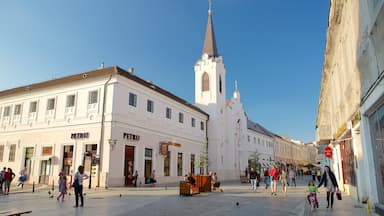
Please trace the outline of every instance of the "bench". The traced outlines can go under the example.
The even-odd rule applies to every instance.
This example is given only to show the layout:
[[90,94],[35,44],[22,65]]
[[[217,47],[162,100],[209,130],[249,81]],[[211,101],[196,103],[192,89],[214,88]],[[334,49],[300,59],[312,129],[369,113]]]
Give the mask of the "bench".
[[195,186],[191,188],[191,187],[190,183],[184,181],[180,181],[179,186],[179,195],[182,196],[182,195],[185,196],[191,196],[195,194],[199,194],[199,187]]
[[19,216],[23,214],[28,214],[33,212],[30,210],[26,210],[12,209],[8,209],[10,210],[0,211],[0,216]]

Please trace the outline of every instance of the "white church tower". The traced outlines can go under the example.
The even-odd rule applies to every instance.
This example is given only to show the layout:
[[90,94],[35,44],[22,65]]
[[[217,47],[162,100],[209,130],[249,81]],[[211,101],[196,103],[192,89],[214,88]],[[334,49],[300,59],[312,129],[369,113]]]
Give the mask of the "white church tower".
[[202,57],[197,62],[194,67],[195,73],[195,104],[210,115],[207,127],[208,131],[208,144],[209,164],[208,162],[209,171],[217,172],[221,179],[227,179],[234,178],[234,159],[229,158],[227,157],[228,151],[227,127],[226,94],[226,70],[222,58],[219,54],[217,49],[212,19],[211,1],[209,1],[208,19]]

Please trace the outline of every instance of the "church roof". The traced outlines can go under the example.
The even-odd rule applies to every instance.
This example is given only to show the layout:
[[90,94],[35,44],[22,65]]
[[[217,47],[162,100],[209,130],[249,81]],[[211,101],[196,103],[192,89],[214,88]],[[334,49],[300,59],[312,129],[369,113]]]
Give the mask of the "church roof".
[[268,136],[273,137],[275,136],[275,134],[271,132],[259,124],[251,121],[252,120],[247,119],[247,127],[249,130],[253,130],[254,131]]
[[203,50],[203,54],[205,53],[209,55],[211,57],[218,57],[219,55],[217,51],[217,49],[214,31],[212,19],[212,15],[211,8],[208,11],[208,19],[205,37],[204,45]]

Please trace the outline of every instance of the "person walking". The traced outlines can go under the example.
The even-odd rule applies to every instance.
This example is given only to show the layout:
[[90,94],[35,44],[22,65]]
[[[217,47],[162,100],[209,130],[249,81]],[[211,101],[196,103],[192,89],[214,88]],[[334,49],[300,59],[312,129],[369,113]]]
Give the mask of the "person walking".
[[314,181],[316,181],[316,173],[317,175],[316,170],[314,167],[311,171],[312,179]]
[[27,169],[25,166],[24,168],[20,170],[19,175],[20,175],[19,178],[19,182],[17,186],[18,187],[19,187],[23,188],[24,184],[24,183],[26,180],[27,173]]
[[79,196],[81,201],[80,207],[83,207],[84,203],[83,192],[83,181],[84,179],[88,179],[88,175],[84,174],[84,166],[80,165],[78,168],[78,170],[75,174],[73,180],[74,178],[73,188],[74,186],[75,193],[75,197],[76,203],[74,207],[76,208],[79,207]]
[[333,208],[334,198],[334,194],[338,189],[338,184],[334,174],[331,170],[329,166],[325,166],[324,168],[324,172],[319,183],[318,188],[323,184],[326,189],[327,195],[326,194],[327,204],[327,208],[329,208],[329,204],[331,204],[331,208]]
[[0,193],[3,193],[3,184],[5,180],[4,181],[5,176],[6,168],[5,166],[2,171],[0,173]]
[[10,187],[12,181],[15,177],[15,172],[14,174],[11,168],[8,168],[6,172],[4,174],[4,193],[5,195],[9,195]]
[[257,184],[256,180],[257,176],[257,172],[253,169],[255,168],[251,168],[249,173],[251,185],[252,186],[252,190],[254,193],[257,189],[257,185],[255,184]]
[[321,179],[321,170],[320,167],[317,171],[317,179],[319,183]]
[[289,173],[288,173],[290,181],[291,181],[291,186],[293,186],[293,184],[296,188],[296,173],[293,169],[292,167],[289,169]]
[[269,175],[271,179],[271,195],[273,195],[277,196],[277,182],[279,175],[279,173],[275,166],[276,165],[272,165],[272,167],[269,172]]
[[264,166],[263,173],[264,178],[263,178],[265,186],[265,190],[269,189],[268,188],[270,179],[269,178],[269,173],[267,167],[265,167]]
[[282,187],[282,190],[286,196],[288,183],[287,180],[287,171],[286,173],[285,168],[284,168],[281,170],[280,177],[279,176]]
[[156,182],[157,182],[155,172],[155,170],[153,170],[150,177],[150,182],[152,185],[152,187],[154,187]]
[[137,187],[138,173],[138,171],[136,170],[133,176],[134,183],[134,187]]
[[59,187],[59,191],[60,193],[58,197],[57,196],[57,201],[59,201],[61,196],[61,201],[64,201],[65,195],[67,192],[67,179],[65,175],[61,175],[59,178],[59,182],[58,183]]

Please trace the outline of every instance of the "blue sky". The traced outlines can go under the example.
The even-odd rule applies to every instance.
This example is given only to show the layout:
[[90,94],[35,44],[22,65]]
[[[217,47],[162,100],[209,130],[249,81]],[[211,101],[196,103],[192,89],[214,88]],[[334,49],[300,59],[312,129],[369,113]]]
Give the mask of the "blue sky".
[[[117,65],[124,68],[134,67],[136,75],[146,80],[151,80],[161,87],[190,102],[194,102],[194,75],[193,66],[201,55],[206,26],[208,4],[207,0],[120,0],[108,1],[104,0],[28,1],[11,0],[0,3],[0,67],[2,78],[0,82],[0,90],[7,89],[91,70],[98,68],[103,61],[106,66]],[[328,15],[329,1],[323,0],[312,1],[304,0],[289,1],[241,0],[213,0],[213,19],[218,50],[223,57],[227,72],[227,99],[233,94],[234,81],[238,80],[242,103],[250,119],[261,124],[272,132],[306,142],[315,140],[315,125],[320,87]]]

